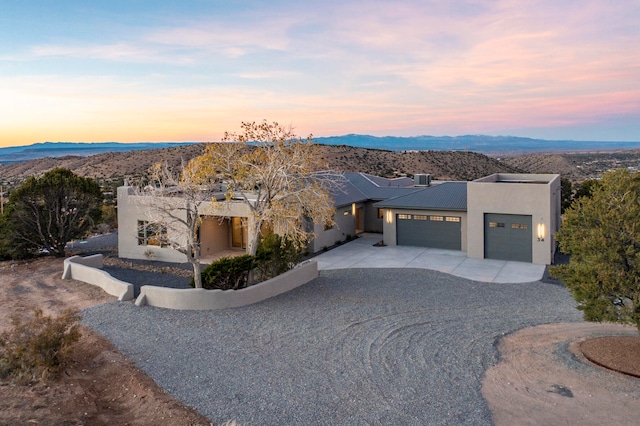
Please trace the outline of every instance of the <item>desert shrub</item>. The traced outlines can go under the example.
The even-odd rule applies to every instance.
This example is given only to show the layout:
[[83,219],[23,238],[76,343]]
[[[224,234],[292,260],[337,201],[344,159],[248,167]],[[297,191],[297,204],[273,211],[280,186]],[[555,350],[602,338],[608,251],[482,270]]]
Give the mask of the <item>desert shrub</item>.
[[[252,284],[270,279],[291,269],[302,260],[302,251],[289,239],[283,238],[276,234],[269,234],[260,241],[255,257],[248,254],[242,256],[221,258],[204,268],[201,274],[203,288],[208,289],[234,290],[244,288]],[[195,286],[193,278],[189,285]],[[255,272],[250,280],[251,271]]]
[[0,379],[12,378],[23,384],[27,384],[39,380],[46,380],[56,377],[64,366],[70,354],[73,343],[77,342],[81,336],[77,322],[81,319],[77,311],[67,311],[55,318],[44,315],[41,309],[35,309],[32,317],[25,322],[16,316],[12,317],[12,329],[0,334]]
[[291,269],[302,260],[302,251],[296,246],[292,240],[282,237],[277,234],[270,234],[261,240],[258,246],[256,256],[256,280],[261,281],[267,280],[283,273]]
[[0,215],[0,260],[7,260],[13,258],[11,251],[11,229],[6,215]]
[[[247,288],[249,275],[254,266],[255,260],[254,256],[248,255],[221,258],[206,267],[201,273],[203,289],[219,289],[223,290]],[[192,287],[195,285],[192,278],[191,283]]]
[[102,205],[101,207],[102,221],[112,228],[117,228],[118,226],[117,213],[116,209],[114,205]]

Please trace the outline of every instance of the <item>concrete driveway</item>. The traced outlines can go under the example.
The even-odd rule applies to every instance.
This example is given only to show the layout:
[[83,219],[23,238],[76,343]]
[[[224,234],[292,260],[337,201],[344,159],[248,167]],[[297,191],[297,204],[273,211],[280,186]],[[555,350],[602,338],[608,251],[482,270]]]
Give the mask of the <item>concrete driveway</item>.
[[413,268],[433,270],[476,281],[500,283],[521,283],[539,281],[543,276],[547,266],[528,263],[487,259],[477,259],[467,258],[466,252],[428,248],[403,246],[373,246],[382,239],[382,234],[368,234],[364,233],[359,238],[315,257],[320,270],[359,268]]

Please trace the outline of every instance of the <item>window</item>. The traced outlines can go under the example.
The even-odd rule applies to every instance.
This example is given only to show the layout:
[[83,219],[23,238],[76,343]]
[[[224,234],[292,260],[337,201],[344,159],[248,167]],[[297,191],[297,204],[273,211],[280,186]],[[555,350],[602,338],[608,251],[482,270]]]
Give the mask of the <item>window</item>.
[[138,245],[144,245],[166,247],[167,245],[167,231],[166,227],[159,224],[150,223],[147,221],[138,220]]
[[489,227],[492,228],[504,228],[505,226],[505,224],[504,223],[494,222],[489,222]]
[[428,218],[432,221],[443,221],[444,219],[444,217],[442,216],[431,216]]
[[457,222],[459,223],[461,219],[459,218],[461,217],[447,217],[445,218],[446,222]]
[[425,215],[414,215],[413,218],[415,220],[422,220],[426,221],[427,220],[427,216]]
[[513,223],[512,225],[511,223],[511,229],[519,229],[526,230],[528,229],[528,225],[526,224]]
[[397,215],[398,219],[411,219],[411,215],[409,214],[399,214]]
[[384,218],[384,209],[380,208],[378,208],[377,211],[377,218],[381,219]]

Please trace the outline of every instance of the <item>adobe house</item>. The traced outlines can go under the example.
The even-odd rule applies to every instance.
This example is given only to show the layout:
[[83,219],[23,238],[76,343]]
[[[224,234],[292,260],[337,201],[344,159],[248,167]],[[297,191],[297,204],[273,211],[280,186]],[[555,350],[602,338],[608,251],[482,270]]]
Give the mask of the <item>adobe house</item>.
[[[165,227],[157,225],[158,219],[163,217],[162,211],[153,207],[163,202],[166,209],[168,203],[175,203],[177,212],[181,200],[179,196],[173,197],[153,197],[136,194],[133,187],[128,186],[118,187],[118,251],[119,257],[132,259],[151,259],[161,261],[181,263],[187,261],[184,255],[166,245],[166,239],[180,240],[180,232],[171,226]],[[200,227],[200,252],[202,258],[231,250],[246,251],[249,236],[242,220],[248,216],[248,207],[242,203],[232,203],[227,206],[214,206],[209,202],[205,202],[200,209],[202,223]],[[216,193],[211,196],[221,202],[224,198],[224,193]]]
[[[389,179],[358,173],[345,173],[345,182],[342,189],[333,193],[336,210],[333,227],[327,229],[321,224],[307,224],[318,235],[309,245],[309,252],[316,252],[363,232],[380,232],[385,244],[429,247],[466,252],[469,257],[520,261],[551,265],[556,247],[554,236],[560,225],[560,176],[548,174],[495,174],[470,182],[432,182],[428,175],[417,175],[412,179],[405,178]],[[162,245],[159,233],[172,233],[171,229],[161,229],[150,220],[155,200],[135,194],[131,187],[120,187],[118,191],[119,257],[145,260],[151,250],[156,261],[185,262],[184,256],[178,252]],[[249,211],[243,203],[232,203],[223,211],[205,203],[200,231],[202,258],[229,250],[246,250],[248,235],[243,223]]]

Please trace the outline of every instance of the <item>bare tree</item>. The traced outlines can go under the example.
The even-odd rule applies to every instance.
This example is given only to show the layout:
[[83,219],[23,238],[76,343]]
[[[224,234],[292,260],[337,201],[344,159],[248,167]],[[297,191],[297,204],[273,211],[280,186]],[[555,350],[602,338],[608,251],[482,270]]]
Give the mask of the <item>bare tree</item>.
[[186,256],[187,260],[193,268],[195,287],[202,288],[200,256],[200,243],[198,230],[201,224],[201,212],[211,199],[211,191],[206,187],[196,184],[193,173],[195,169],[182,166],[182,173],[173,173],[165,162],[164,164],[157,164],[151,168],[147,182],[136,187],[137,195],[149,197],[147,204],[147,214],[150,222],[163,228],[157,237],[161,240],[160,243],[178,251]]
[[290,239],[301,247],[314,237],[313,229],[309,229],[308,221],[325,224],[333,224],[334,205],[330,191],[339,186],[341,175],[327,171],[327,166],[309,135],[305,140],[298,137],[292,131],[276,123],[242,122],[243,133],[226,133],[221,142],[208,145],[204,153],[190,162],[187,168],[190,174],[203,184],[217,183],[225,186],[225,203],[245,203],[250,211],[247,220],[249,254],[255,255],[263,225],[267,225],[275,232]]

